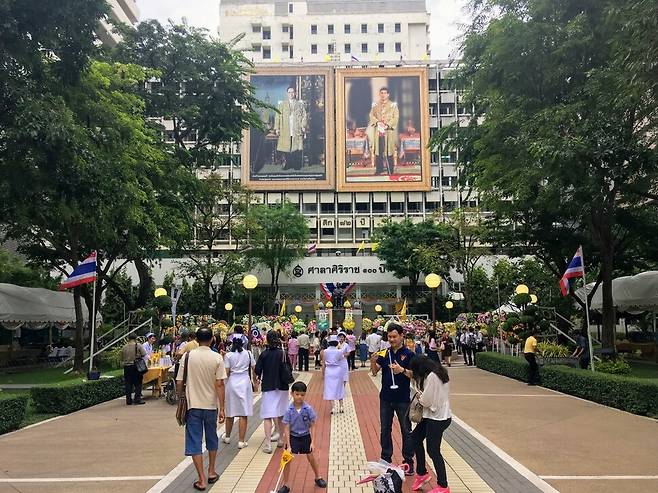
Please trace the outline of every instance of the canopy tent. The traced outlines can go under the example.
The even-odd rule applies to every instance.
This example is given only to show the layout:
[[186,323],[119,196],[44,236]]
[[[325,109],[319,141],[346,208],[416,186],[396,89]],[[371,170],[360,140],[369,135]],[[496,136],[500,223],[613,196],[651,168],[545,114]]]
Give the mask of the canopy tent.
[[[658,311],[658,271],[647,271],[634,276],[626,276],[613,279],[612,286],[613,305],[617,310],[629,312],[648,311]],[[594,293],[590,306],[591,309],[600,311],[602,308],[602,287],[600,284]],[[582,298],[585,294],[585,292],[589,294],[594,288],[594,283],[587,284],[587,291],[583,288],[577,289],[577,295]]]
[[[10,284],[0,283],[0,324],[7,329],[13,330],[20,327],[40,329],[49,324],[70,325],[75,323],[75,312],[73,295],[68,292],[61,292],[40,288],[28,288]],[[86,325],[88,319],[88,309],[83,299],[82,301],[83,319]]]

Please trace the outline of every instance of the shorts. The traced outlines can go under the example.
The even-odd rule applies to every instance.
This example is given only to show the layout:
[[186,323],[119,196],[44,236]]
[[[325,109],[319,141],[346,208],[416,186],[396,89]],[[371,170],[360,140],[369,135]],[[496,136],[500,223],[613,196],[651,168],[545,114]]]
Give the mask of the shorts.
[[192,408],[187,411],[185,431],[185,456],[202,455],[202,440],[205,433],[206,450],[210,451],[214,451],[218,450],[218,443],[217,427],[218,411],[205,409]]
[[311,454],[311,434],[302,436],[295,436],[291,435],[290,440],[291,452],[294,454]]

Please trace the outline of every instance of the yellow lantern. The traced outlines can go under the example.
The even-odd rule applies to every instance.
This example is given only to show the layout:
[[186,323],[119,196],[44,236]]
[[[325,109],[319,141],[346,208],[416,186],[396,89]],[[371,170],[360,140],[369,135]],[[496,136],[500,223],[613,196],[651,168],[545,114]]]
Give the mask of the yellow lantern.
[[254,275],[249,274],[244,277],[242,281],[244,288],[251,290],[255,289],[258,285],[258,280],[256,276]]
[[224,307],[226,311],[230,311],[229,312],[233,309],[233,307],[232,303],[228,302],[230,303],[226,303]]
[[448,301],[445,303],[445,307],[449,310],[451,310],[454,306],[453,302],[452,301]]
[[351,308],[351,302],[350,304],[349,300],[346,300],[343,305],[343,307],[347,309]]
[[425,283],[427,287],[431,289],[437,289],[441,282],[441,277],[437,274],[433,273],[429,273],[425,278]]
[[326,305],[324,306],[328,309],[332,309],[333,307],[333,303],[331,301],[327,301]]
[[167,290],[161,287],[155,290],[154,295],[157,299],[157,297],[166,296],[167,294]]
[[380,313],[382,310],[383,309],[381,305],[379,304],[378,303],[375,307],[375,311],[378,313]]
[[517,295],[520,294],[527,294],[529,293],[529,289],[527,285],[523,284],[521,284],[516,287],[515,292]]
[[301,313],[303,309],[302,310],[302,306],[298,305],[296,305],[294,309],[295,312],[297,313]]
[[538,298],[535,294],[531,294],[530,296],[531,300],[531,304],[536,304],[538,300]]

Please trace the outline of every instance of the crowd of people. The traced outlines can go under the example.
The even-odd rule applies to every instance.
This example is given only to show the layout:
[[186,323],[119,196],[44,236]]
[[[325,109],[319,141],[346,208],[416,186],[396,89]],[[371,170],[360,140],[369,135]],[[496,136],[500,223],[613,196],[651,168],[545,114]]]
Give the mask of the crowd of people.
[[[451,423],[448,368],[455,349],[463,353],[465,360],[478,351],[478,334],[467,331],[454,338],[448,333],[431,330],[423,337],[406,334],[400,324],[390,321],[385,328],[356,336],[352,331],[334,327],[327,331],[284,335],[278,330],[270,329],[262,339],[238,326],[224,339],[207,327],[191,332],[182,331],[176,339],[166,347],[176,362],[175,375],[178,396],[186,398],[187,410],[185,424],[185,454],[192,457],[198,477],[193,486],[202,492],[219,478],[214,468],[220,441],[226,444],[237,438],[237,448],[247,447],[248,419],[254,415],[254,394],[260,392],[260,416],[264,425],[264,453],[271,454],[275,447],[286,448],[294,454],[306,455],[314,474],[314,485],[323,489],[328,484],[320,474],[314,451],[314,428],[318,420],[329,419],[318,415],[306,399],[307,388],[303,381],[295,381],[291,370],[308,371],[311,359],[322,377],[324,400],[331,402],[331,414],[344,413],[345,388],[351,372],[357,370],[357,360],[375,376],[381,374],[380,409],[380,462],[387,466],[393,459],[393,418],[398,419],[406,474],[415,477],[411,490],[418,491],[431,480],[426,465],[425,450],[433,461],[438,483],[431,493],[449,492],[440,446],[443,433]],[[124,372],[126,383],[126,404],[142,404],[140,375],[136,367],[137,359],[147,359],[155,344],[155,336],[148,333],[145,344],[139,344],[133,335],[123,349]],[[202,441],[204,437],[208,456],[208,468],[204,471]],[[285,475],[279,493],[290,492],[289,478]],[[225,423],[224,433],[218,436],[216,423]]]

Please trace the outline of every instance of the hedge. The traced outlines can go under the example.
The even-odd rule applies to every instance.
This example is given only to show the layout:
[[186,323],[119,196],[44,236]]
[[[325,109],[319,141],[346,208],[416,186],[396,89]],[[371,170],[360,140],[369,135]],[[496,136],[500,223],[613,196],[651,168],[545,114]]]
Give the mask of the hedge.
[[2,434],[18,429],[25,419],[26,418],[28,401],[28,394],[23,395],[18,395],[0,396],[0,434]]
[[[548,365],[540,367],[540,380],[542,386],[568,394],[640,415],[658,416],[658,384],[649,380],[582,370],[559,365]],[[525,359],[489,352],[477,353],[476,363],[479,368],[523,381],[528,381],[528,365]]]
[[124,395],[124,385],[122,376],[121,377],[103,378],[99,380],[58,386],[34,387],[30,390],[32,402],[36,413],[68,414],[72,412],[99,404]]

